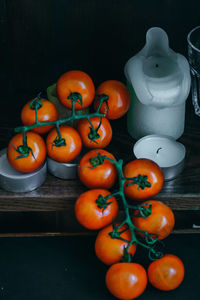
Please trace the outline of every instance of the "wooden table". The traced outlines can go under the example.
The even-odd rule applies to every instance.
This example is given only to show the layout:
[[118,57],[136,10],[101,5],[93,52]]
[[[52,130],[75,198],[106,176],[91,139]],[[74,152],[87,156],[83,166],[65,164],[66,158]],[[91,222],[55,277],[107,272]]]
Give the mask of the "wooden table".
[[[77,180],[62,180],[48,174],[45,183],[38,189],[29,193],[11,193],[0,189],[0,233],[2,236],[15,235],[54,235],[77,234],[89,234],[78,223],[75,218],[73,209],[75,200],[86,188]],[[155,198],[164,202],[172,208],[175,214],[176,220],[175,230],[184,231],[196,231],[200,225],[200,118],[195,116],[193,110],[188,110],[186,117],[186,126],[184,134],[179,141],[186,146],[187,156],[186,154],[185,168],[182,174],[172,181],[166,182],[161,192]],[[117,121],[112,121],[113,133],[113,140],[107,149],[115,155],[117,159],[121,158],[126,162],[133,159],[132,148],[135,141],[128,135],[126,128],[126,119],[125,117]],[[2,150],[7,144],[9,139],[13,133],[13,128],[20,123],[10,120],[6,123],[5,119],[1,119],[0,128],[0,145]]]

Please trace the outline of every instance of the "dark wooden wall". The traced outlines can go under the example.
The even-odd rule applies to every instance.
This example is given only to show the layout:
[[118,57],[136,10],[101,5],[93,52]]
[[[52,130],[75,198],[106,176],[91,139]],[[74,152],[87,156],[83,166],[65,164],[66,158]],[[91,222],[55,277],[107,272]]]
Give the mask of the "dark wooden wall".
[[200,24],[200,0],[67,0],[0,0],[0,81],[1,103],[1,120],[11,114],[13,118],[17,118],[23,104],[38,92],[55,82],[62,73],[72,69],[80,69],[89,73],[97,86],[102,80],[111,79],[124,80],[123,68],[126,61],[144,46],[146,31],[153,26],[160,26],[168,33],[171,47],[175,50],[186,55],[186,37],[189,30]]

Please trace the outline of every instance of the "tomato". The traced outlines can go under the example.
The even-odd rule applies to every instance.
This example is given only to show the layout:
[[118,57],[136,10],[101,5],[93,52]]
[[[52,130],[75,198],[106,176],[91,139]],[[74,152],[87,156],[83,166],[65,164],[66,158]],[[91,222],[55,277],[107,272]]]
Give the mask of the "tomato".
[[60,162],[65,163],[69,162],[73,160],[80,154],[82,147],[82,142],[80,137],[77,131],[73,128],[72,127],[63,125],[59,127],[62,139],[61,141],[59,140],[58,135],[56,128],[52,129],[49,133],[46,140],[47,150],[49,157],[56,161]]
[[[109,225],[101,230],[98,234],[95,243],[95,252],[98,258],[104,263],[108,265],[110,265],[116,263],[120,261],[124,255],[124,248],[128,246],[128,242],[126,242],[116,238],[112,238],[110,234],[113,230],[113,225]],[[131,235],[130,230],[127,230],[123,232],[121,232],[127,228],[127,226],[126,225],[122,225],[119,230],[120,233],[121,231],[120,237],[128,241],[132,240],[131,239]],[[136,250],[136,245],[132,244],[129,249],[128,252],[129,254],[134,255]]]
[[83,184],[89,188],[103,188],[107,189],[111,188],[114,184],[117,177],[117,171],[114,164],[106,159],[102,159],[102,156],[106,156],[114,160],[115,160],[114,156],[110,153],[107,151],[103,149],[96,149],[90,151],[84,155],[80,161],[78,168],[78,174],[80,179]]
[[21,132],[17,134],[10,140],[7,151],[7,156],[8,160],[12,167],[21,172],[27,173],[32,172],[36,170],[44,163],[46,156],[46,148],[45,143],[41,136],[38,134],[30,131],[26,133],[27,148],[23,146],[23,137]]
[[181,284],[184,278],[184,273],[185,273],[183,261],[182,263],[181,259],[174,255],[170,254],[166,254],[161,258],[152,262],[149,266],[148,269],[148,277],[151,284],[156,288],[160,290],[167,291],[175,289]]
[[[172,232],[175,222],[175,218],[173,212],[170,207],[169,207],[165,204],[159,201],[153,200],[148,200],[143,203],[144,204],[150,204],[145,207],[149,207],[151,204],[151,213],[147,218],[139,217],[134,217],[133,219],[133,223],[136,227],[145,231],[149,233],[152,233],[158,235],[158,239],[161,240],[165,238]],[[137,209],[134,213],[134,215],[138,214],[138,213]]]
[[132,199],[137,200],[144,200],[154,196],[159,193],[163,186],[164,182],[164,177],[162,171],[158,165],[154,162],[148,159],[137,159],[132,161],[125,165],[123,169],[124,177],[128,178],[132,178],[132,180],[128,180],[125,182],[124,189],[126,196]]
[[[70,109],[72,109],[72,103],[71,99],[75,99],[75,108],[76,110],[80,110],[90,106],[90,105],[94,99],[95,93],[95,89],[94,84],[92,80],[89,75],[84,72],[80,71],[69,71],[61,75],[57,82],[56,87],[57,94],[60,101],[64,106]],[[81,104],[82,101],[82,106]]]
[[99,85],[97,89],[94,104],[95,110],[97,110],[99,105],[99,100],[102,99],[100,98],[105,99],[101,105],[100,109],[100,113],[104,113],[108,119],[117,119],[121,117],[128,111],[130,104],[130,94],[128,89],[122,82],[115,80],[108,80]]
[[147,284],[147,275],[145,270],[140,264],[134,263],[116,263],[111,266],[108,270],[106,274],[106,285],[109,291],[116,297],[120,299],[128,300],[137,298],[139,296],[145,291]]
[[[27,103],[22,109],[21,113],[21,117],[22,123],[26,126],[33,125],[36,121],[36,112],[34,108],[37,104],[38,108],[37,110],[38,120],[40,122],[45,122],[54,121],[58,119],[58,112],[54,104],[47,100],[43,98],[35,98]],[[42,134],[47,132],[55,125],[51,125],[47,126],[43,126],[37,127],[32,129],[32,131]]]
[[114,220],[117,215],[118,211],[118,204],[116,198],[112,197],[107,200],[105,197],[111,194],[108,190],[102,189],[92,189],[94,190],[89,190],[81,194],[76,201],[75,206],[75,215],[80,224],[89,229],[95,229],[93,230],[99,229],[110,224]]
[[[77,129],[79,132],[81,136],[84,146],[88,148],[105,148],[110,142],[112,138],[112,129],[109,121],[104,117],[92,117],[90,118],[91,124],[89,122],[87,119],[80,119],[77,125]],[[93,127],[91,126],[92,123]]]

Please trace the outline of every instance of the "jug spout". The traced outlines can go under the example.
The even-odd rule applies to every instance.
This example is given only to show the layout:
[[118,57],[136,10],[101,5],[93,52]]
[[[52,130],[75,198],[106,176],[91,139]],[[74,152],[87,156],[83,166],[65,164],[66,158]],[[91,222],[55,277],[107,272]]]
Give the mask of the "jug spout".
[[164,30],[158,27],[153,27],[148,30],[146,36],[146,44],[143,49],[142,51],[144,56],[146,57],[151,56],[159,55],[163,56],[172,54],[172,51],[170,51],[169,44],[168,36]]
[[163,108],[173,106],[177,106],[184,103],[188,96],[190,88],[190,74],[189,65],[185,57],[178,53],[172,50],[169,46],[168,36],[164,30],[158,27],[153,27],[148,30],[146,36],[146,43],[142,50],[133,57],[129,59],[125,66],[125,75],[128,81],[132,86],[140,102],[145,105],[149,105],[158,108]]

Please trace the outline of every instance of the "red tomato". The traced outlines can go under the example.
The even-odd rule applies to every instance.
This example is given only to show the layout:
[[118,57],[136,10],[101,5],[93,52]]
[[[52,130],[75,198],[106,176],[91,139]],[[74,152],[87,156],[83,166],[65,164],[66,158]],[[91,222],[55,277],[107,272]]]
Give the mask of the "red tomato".
[[116,198],[114,197],[109,198],[107,201],[104,199],[106,196],[112,194],[108,191],[103,189],[94,189],[85,192],[80,195],[77,200],[75,204],[75,213],[76,217],[80,224],[87,228],[96,230],[108,225],[114,220],[117,215],[118,211],[118,204]]
[[[109,225],[101,230],[98,234],[95,243],[95,252],[98,258],[104,263],[108,265],[110,265],[116,263],[120,261],[124,255],[124,248],[128,246],[128,242],[126,242],[116,238],[112,238],[109,233],[113,232],[113,225]],[[131,235],[130,230],[126,230],[119,236],[122,238],[128,241],[132,240],[131,239]],[[129,249],[128,253],[132,255],[132,257],[135,253],[136,249],[136,245],[132,244]],[[122,232],[127,226],[123,224],[119,230],[119,232]]]
[[134,263],[116,263],[111,266],[108,270],[106,274],[106,285],[109,291],[116,297],[120,299],[127,300],[135,299],[136,298],[142,294],[145,290],[147,285],[147,275],[145,270],[140,264]]
[[160,290],[167,291],[175,289],[180,285],[184,278],[184,265],[182,261],[176,256],[171,254],[166,254],[161,258],[152,262],[149,266],[148,269],[148,277],[151,284],[156,288]]
[[56,161],[66,163],[71,161],[75,159],[80,153],[82,148],[82,144],[81,139],[77,131],[73,128],[69,126],[61,126],[59,127],[62,139],[63,139],[61,144],[57,143],[58,141],[58,134],[56,130],[56,128],[52,129],[49,133],[46,140],[47,150],[49,157]]
[[82,119],[78,122],[77,129],[79,132],[81,136],[84,146],[88,148],[105,148],[110,142],[112,138],[112,129],[109,121],[104,117],[91,117],[90,120],[93,126],[93,131],[91,125],[87,119]]
[[[144,204],[151,204],[146,206],[147,207],[151,206],[151,216],[150,214],[147,218],[139,217],[134,217],[133,219],[133,223],[136,227],[145,231],[149,233],[152,233],[158,235],[158,239],[161,240],[165,238],[172,232],[175,222],[175,220],[173,212],[170,207],[159,201],[153,200],[148,200],[143,203]],[[136,210],[133,215],[140,213]]]
[[100,113],[106,114],[107,119],[117,119],[121,117],[128,111],[130,104],[130,94],[128,89],[124,84],[119,81],[115,80],[108,80],[104,82],[97,88],[96,94],[98,95],[95,98],[94,104],[95,110],[97,110],[99,105],[99,101],[102,97],[106,100],[101,104]]
[[159,193],[163,186],[164,182],[164,177],[161,168],[154,162],[148,159],[137,159],[132,161],[125,165],[123,169],[124,177],[129,178],[133,178],[132,180],[128,180],[125,182],[124,189],[126,196],[132,199],[137,200],[144,200],[154,196]]
[[[36,133],[30,131],[26,133],[27,139],[27,147],[23,147],[23,142],[22,133],[17,134],[10,140],[7,151],[7,156],[8,160],[12,167],[21,172],[27,173],[32,172],[36,170],[43,164],[46,157],[46,148],[45,143],[41,136]],[[25,157],[22,156],[25,155]]]
[[[56,108],[54,104],[47,100],[42,98],[41,99],[37,98],[39,99],[33,103],[33,100],[29,101],[23,108],[21,112],[21,117],[22,123],[26,126],[28,126],[34,124],[36,120],[36,113],[34,107],[36,105],[38,105],[37,113],[38,115],[38,121],[41,122],[45,122],[54,121],[58,119],[58,113]],[[42,126],[32,129],[32,131],[42,134],[48,132],[53,126],[54,125],[51,125],[47,126]]]
[[[80,110],[90,106],[94,98],[95,94],[95,88],[92,80],[89,75],[84,72],[80,71],[69,71],[61,75],[57,82],[56,89],[58,97],[61,103],[66,107],[70,109],[72,109],[72,103],[71,99],[78,99],[75,103],[75,108],[76,110]],[[82,100],[82,104],[81,106],[81,102]]]
[[[114,160],[115,160],[114,156],[110,153],[105,150],[101,149],[96,149],[90,151],[84,155],[80,161],[78,168],[78,174],[80,179],[83,184],[89,188],[103,188],[107,189],[111,188],[114,184],[117,177],[117,171],[114,164],[111,162],[105,159],[106,160],[101,160],[101,156],[106,156]],[[92,167],[96,165],[95,169]]]

